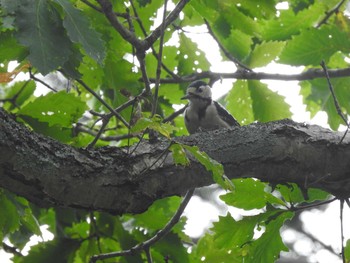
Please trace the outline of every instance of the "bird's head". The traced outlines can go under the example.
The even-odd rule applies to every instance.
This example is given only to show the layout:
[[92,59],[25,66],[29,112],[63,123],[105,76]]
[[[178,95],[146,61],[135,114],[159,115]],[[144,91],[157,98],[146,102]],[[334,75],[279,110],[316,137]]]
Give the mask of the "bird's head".
[[186,95],[180,99],[187,99],[191,101],[201,100],[206,101],[211,101],[212,94],[211,92],[211,88],[206,82],[199,80],[192,82],[188,87],[186,93]]

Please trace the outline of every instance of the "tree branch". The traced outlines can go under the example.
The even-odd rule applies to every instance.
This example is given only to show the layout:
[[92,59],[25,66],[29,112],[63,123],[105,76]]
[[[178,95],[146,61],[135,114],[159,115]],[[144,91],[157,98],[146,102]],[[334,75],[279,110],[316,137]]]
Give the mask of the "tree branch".
[[186,194],[180,205],[178,209],[171,219],[168,222],[163,229],[159,230],[154,236],[147,240],[127,250],[97,255],[92,257],[90,261],[92,263],[96,262],[98,260],[108,259],[109,258],[135,254],[135,252],[139,252],[143,250],[148,250],[150,246],[151,246],[167,235],[179,220],[186,207],[190,200],[194,192],[194,189],[190,189]]
[[[212,175],[196,160],[192,160],[190,165],[185,167],[174,164],[170,151],[165,158],[158,159],[169,145],[169,141],[159,140],[155,145],[143,140],[134,151],[131,146],[132,154],[128,154],[128,148],[104,147],[95,150],[77,149],[35,133],[17,122],[7,113],[0,109],[0,186],[26,198],[36,204],[42,206],[59,206],[81,208],[91,210],[100,210],[117,214],[144,212],[155,200],[174,195],[183,195],[189,189],[213,184]],[[336,132],[317,126],[312,126],[284,120],[263,124],[257,123],[246,126],[195,134],[187,137],[174,138],[174,142],[197,146],[213,158],[224,165],[225,175],[230,178],[252,177],[275,184],[295,183],[307,189],[311,187],[324,190],[340,198],[348,198],[350,194],[350,179],[348,175],[350,168],[350,135],[346,136],[342,144],[338,144],[343,133]]]
[[190,0],[180,0],[180,1],[175,7],[172,12],[169,13],[164,22],[155,29],[149,36],[145,38],[145,40],[147,43],[144,50],[148,50],[161,35],[162,33],[162,27],[167,28],[171,23],[177,19],[180,13],[183,9],[185,6]]
[[[313,68],[298,74],[287,74],[271,73],[242,71],[238,71],[231,73],[225,73],[206,71],[185,76],[176,79],[170,78],[164,79],[160,79],[160,83],[179,83],[192,82],[196,80],[208,78],[214,80],[214,81],[222,79],[235,79],[258,80],[272,80],[293,81],[297,81],[310,80],[318,78],[325,78],[323,70],[317,68]],[[349,77],[350,75],[350,68],[344,68],[342,69],[328,69],[329,76],[330,78]],[[151,83],[155,83],[156,79],[154,78],[150,78]]]
[[103,12],[110,23],[119,33],[124,39],[134,46],[137,50],[141,50],[145,51],[148,50],[143,47],[148,43],[142,41],[137,38],[135,34],[122,25],[122,24],[118,19],[115,13],[113,12],[113,8],[111,2],[108,0],[97,0],[101,7]]

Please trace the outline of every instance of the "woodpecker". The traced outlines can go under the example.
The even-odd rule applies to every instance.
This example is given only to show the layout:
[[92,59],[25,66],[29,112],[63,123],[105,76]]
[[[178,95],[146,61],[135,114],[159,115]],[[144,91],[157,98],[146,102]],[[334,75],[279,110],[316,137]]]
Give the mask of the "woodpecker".
[[211,88],[205,81],[198,80],[191,83],[188,87],[185,96],[180,99],[189,99],[189,104],[185,111],[184,115],[186,128],[190,134],[196,133],[197,131],[213,130],[221,128],[228,128],[234,126],[241,126],[234,117],[224,109],[224,107],[217,102],[212,100]]

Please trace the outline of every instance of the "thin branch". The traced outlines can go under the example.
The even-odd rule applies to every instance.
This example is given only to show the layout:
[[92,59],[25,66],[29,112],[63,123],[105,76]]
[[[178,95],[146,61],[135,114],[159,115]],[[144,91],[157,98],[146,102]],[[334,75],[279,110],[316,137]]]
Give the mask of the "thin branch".
[[341,0],[334,8],[327,12],[326,13],[325,17],[316,25],[316,28],[318,28],[322,26],[323,24],[327,23],[328,19],[334,14],[339,12],[340,7],[345,3],[345,0]]
[[2,242],[2,247],[5,252],[10,253],[14,255],[16,255],[22,257],[23,257],[23,253],[22,255],[20,251],[18,248],[14,247],[13,247],[9,245],[4,242]]
[[226,57],[232,61],[238,68],[241,68],[247,71],[252,71],[252,70],[242,63],[239,60],[232,56],[230,52],[223,46],[214,33],[209,23],[205,18],[204,21],[207,27],[208,31],[208,32],[213,38],[217,43],[218,44],[220,49],[222,50]]
[[78,79],[75,80],[80,84],[89,92],[98,100],[115,116],[127,127],[129,128],[130,126],[128,122],[116,111],[106,102],[93,90],[86,84],[82,80]]
[[308,209],[316,207],[327,204],[334,202],[336,200],[338,200],[338,198],[334,197],[334,198],[320,202],[312,204],[299,206],[295,207],[292,207],[287,210],[289,210],[294,212]]
[[29,68],[29,74],[31,79],[40,83],[46,87],[54,92],[57,92],[57,90],[53,88],[49,85],[43,81],[39,79],[32,73],[31,68]]
[[[87,0],[80,0],[84,3],[93,9],[101,13],[103,13],[103,12],[102,8],[99,7],[93,4]],[[122,13],[114,12],[115,15],[120,17],[128,19],[126,18],[128,18],[128,14],[124,13]]]
[[163,119],[163,123],[165,123],[171,121],[184,112],[185,110],[188,106],[188,104],[186,105],[182,108],[176,111],[167,117]]
[[[133,0],[130,0],[131,6],[133,10],[135,16],[141,30],[145,37],[147,36],[147,32],[139,16],[136,8],[134,4]],[[162,68],[173,78],[179,78],[179,76],[173,72],[162,62]],[[153,46],[153,44],[151,47],[152,53],[155,58],[158,58],[158,55]]]
[[154,236],[147,240],[127,250],[122,251],[103,254],[97,255],[91,257],[90,262],[93,263],[97,261],[97,260],[101,260],[116,257],[130,255],[132,255],[141,251],[147,248],[148,248],[157,242],[169,233],[174,226],[179,220],[183,212],[190,200],[193,194],[194,190],[195,189],[190,189],[186,194],[183,200],[178,209],[174,215],[164,228],[157,232]]
[[[130,133],[131,134],[127,134],[112,136],[101,136],[100,135],[99,140],[106,141],[113,141],[117,142],[122,140],[137,137],[139,138],[141,136]],[[81,132],[89,134],[93,136],[97,136],[97,132],[92,130],[85,127],[81,123],[77,123],[79,124],[75,127],[75,129],[77,133]],[[104,131],[108,130],[106,129],[102,130]]]
[[344,242],[344,222],[343,218],[344,204],[344,199],[341,199],[340,202],[340,222],[341,238],[341,249],[342,259],[343,263],[346,263],[345,253]]
[[328,83],[329,88],[331,92],[338,115],[341,117],[347,127],[349,128],[349,125],[347,119],[342,112],[338,101],[334,91],[334,89],[329,77],[328,70],[326,66],[324,61],[322,61],[321,64],[322,67]]
[[324,61],[322,61],[321,64],[322,67],[328,83],[329,88],[331,92],[333,98],[334,104],[336,108],[338,114],[344,122],[347,127],[347,128],[343,136],[340,141],[341,144],[342,142],[350,128],[348,121],[344,114],[342,112],[339,103],[335,94],[334,89],[329,77],[328,70],[326,66]]
[[314,243],[316,242],[322,246],[323,248],[327,250],[331,253],[337,256],[339,256],[339,253],[338,253],[334,250],[332,246],[326,244],[320,240],[318,239],[310,233],[305,231],[302,227],[299,228],[295,230],[299,232],[308,238]]
[[19,106],[18,106],[16,101],[19,96],[23,91],[28,84],[29,84],[30,80],[27,80],[22,86],[16,94],[10,98],[6,99],[0,99],[0,102],[9,102],[14,106],[12,107],[19,108]]
[[103,118],[102,120],[102,124],[100,129],[96,135],[94,139],[87,147],[87,149],[92,149],[101,136],[105,128],[108,124],[110,119]]
[[158,60],[156,73],[156,77],[155,88],[154,97],[152,105],[152,112],[151,116],[154,116],[156,112],[157,108],[158,100],[159,87],[160,83],[159,83],[161,72],[162,59],[163,49],[164,36],[165,24],[165,19],[167,7],[167,0],[164,0],[163,19],[162,23],[160,40],[159,47]]
[[142,76],[142,81],[143,81],[145,86],[145,90],[144,94],[147,96],[150,96],[151,94],[150,80],[147,73],[145,62],[145,53],[139,50],[137,50],[136,55],[140,65],[140,68]]
[[111,24],[119,33],[123,38],[131,44],[138,50],[146,51],[149,48],[145,48],[145,46],[146,42],[143,41],[138,39],[135,34],[125,27],[122,24],[118,19],[116,15],[113,11],[112,3],[108,0],[97,0],[101,7],[103,12],[108,20],[109,20]]
[[[202,79],[206,78],[215,80],[226,79],[232,79],[255,80],[270,80],[293,81],[297,81],[310,80],[318,78],[324,78],[325,76],[323,70],[317,68],[313,68],[298,74],[286,74],[272,73],[256,72],[238,71],[231,73],[221,73],[217,72],[205,71],[199,73],[195,73],[190,75],[184,76],[178,79],[168,78],[164,79],[160,79],[160,83],[174,84],[191,82]],[[344,68],[342,69],[329,69],[328,72],[330,78],[350,77],[350,68]],[[155,83],[156,79],[154,78],[150,78],[150,83]]]
[[181,0],[175,7],[168,15],[163,23],[156,28],[145,40],[147,44],[145,47],[145,51],[146,50],[152,46],[157,39],[161,36],[162,32],[162,27],[166,28],[167,27],[174,21],[177,19],[180,13],[183,9],[185,6],[190,0]]
[[149,246],[148,248],[147,246],[144,250],[147,258],[147,263],[153,263],[152,256],[150,250]]

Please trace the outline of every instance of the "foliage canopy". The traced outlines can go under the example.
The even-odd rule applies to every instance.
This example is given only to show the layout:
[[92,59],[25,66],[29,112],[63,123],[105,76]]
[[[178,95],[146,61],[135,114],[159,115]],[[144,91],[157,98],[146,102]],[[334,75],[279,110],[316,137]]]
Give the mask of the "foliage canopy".
[[[223,60],[233,62],[231,72],[243,72],[240,79],[235,81],[222,101],[239,122],[245,125],[255,121],[266,122],[291,117],[290,107],[282,96],[270,89],[259,73],[251,77],[249,73],[272,62],[294,66],[302,66],[304,71],[312,70],[324,61],[330,69],[348,68],[350,45],[350,21],[345,12],[344,1],[267,0],[261,1],[215,0],[169,1],[159,0],[99,1],[73,0],[0,0],[0,106],[14,114],[18,120],[35,131],[75,147],[127,146],[138,142],[141,135],[148,139],[148,131],[152,130],[171,140],[172,136],[187,135],[182,118],[178,118],[172,105],[180,105],[188,82],[205,77],[212,84],[229,75],[211,72],[211,62],[193,39],[193,30],[200,31],[204,41],[210,37],[220,45],[209,48],[220,49]],[[145,253],[120,257],[120,262],[274,262],[282,251],[289,251],[280,236],[280,230],[284,223],[295,216],[295,207],[305,203],[303,194],[297,186],[277,186],[272,195],[270,186],[254,179],[236,179],[231,181],[223,177],[223,167],[196,147],[170,143],[169,149],[178,165],[189,165],[188,152],[196,157],[213,175],[214,180],[228,192],[220,197],[227,205],[253,212],[237,221],[230,213],[214,222],[212,228],[195,242],[183,232],[186,221],[184,217],[165,237],[147,249]],[[167,223],[180,204],[180,197],[171,197],[155,202],[144,214],[116,216],[95,211],[84,211],[54,207],[47,209],[39,208],[3,189],[0,193],[0,211],[5,211],[0,218],[0,235],[5,250],[14,252],[13,262],[88,262],[92,255],[127,249],[150,238]],[[312,75],[300,82],[300,93],[307,108],[314,117],[318,111],[326,111],[331,129],[337,129],[342,122],[338,115],[326,80]],[[332,79],[342,112],[350,113],[350,88],[346,77]],[[32,247],[26,257],[19,254],[33,234],[41,236],[41,225],[46,225],[55,238]],[[318,190],[311,190],[308,202],[327,199],[329,195]],[[26,80],[11,81],[25,72]],[[167,6],[167,19],[162,18],[164,6]],[[115,262],[114,258],[102,262]]]

